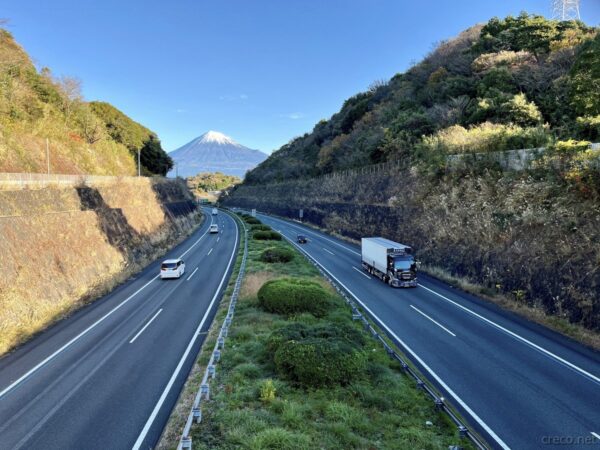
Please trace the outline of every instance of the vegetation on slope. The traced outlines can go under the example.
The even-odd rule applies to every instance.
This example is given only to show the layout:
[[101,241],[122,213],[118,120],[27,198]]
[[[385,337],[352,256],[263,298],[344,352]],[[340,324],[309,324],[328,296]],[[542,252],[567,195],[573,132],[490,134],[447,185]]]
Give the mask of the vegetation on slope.
[[[47,172],[46,139],[50,142],[50,172],[57,173],[111,175],[135,175],[137,164],[133,152],[143,147],[142,162],[148,174],[165,174],[170,160],[161,147],[155,134],[137,124],[110,105],[89,103],[83,100],[80,91],[80,81],[65,77],[55,79],[48,68],[37,70],[26,53],[14,40],[8,31],[0,29],[0,172]],[[115,124],[117,133],[110,127]]]
[[[420,63],[386,83],[375,83],[370,89],[347,100],[339,112],[317,124],[311,133],[292,140],[246,176],[246,183],[254,184],[305,176],[311,176],[388,160],[405,159],[427,161],[431,154],[440,151],[444,153],[481,152],[511,148],[539,147],[561,139],[596,139],[599,133],[600,97],[600,36],[597,29],[576,21],[562,22],[524,14],[504,19],[493,19],[484,26],[476,26],[460,34],[457,38],[443,43]],[[463,148],[461,140],[467,140],[471,143]],[[480,136],[486,136],[479,146]]]
[[240,183],[241,179],[238,177],[224,174],[220,172],[203,172],[187,179],[189,185],[199,193],[206,193],[210,191],[220,191]]
[[130,118],[113,106],[105,102],[91,102],[90,105],[93,111],[103,123],[109,136],[115,141],[126,146],[136,159],[138,151],[140,152],[141,165],[145,174],[156,174],[165,176],[168,171],[173,167],[173,161],[162,148],[160,141],[155,133]]

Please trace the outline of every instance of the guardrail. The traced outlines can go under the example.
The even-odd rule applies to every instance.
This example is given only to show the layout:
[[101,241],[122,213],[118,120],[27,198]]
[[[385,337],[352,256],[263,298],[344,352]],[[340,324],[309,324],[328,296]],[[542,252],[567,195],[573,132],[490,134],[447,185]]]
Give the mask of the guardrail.
[[177,448],[179,450],[188,449],[192,449],[192,438],[190,434],[193,423],[200,423],[202,419],[202,410],[201,406],[202,400],[209,400],[210,396],[210,386],[209,381],[215,378],[216,374],[216,364],[220,360],[226,337],[233,318],[241,285],[245,271],[248,249],[248,231],[242,220],[242,224],[244,231],[244,251],[239,271],[230,300],[228,312],[222,325],[216,342],[194,401]]
[[121,176],[82,175],[54,174],[32,173],[0,173],[0,187],[5,186],[22,188],[32,186],[45,187],[49,185],[66,185],[70,186],[77,185],[87,185],[107,183],[113,183],[117,181],[141,182],[149,177]]
[[[423,390],[434,402],[437,409],[445,413],[457,427],[460,438],[465,439],[469,439],[479,450],[488,450],[489,448],[483,440],[476,434],[471,431],[446,401],[444,397],[440,395],[409,365],[406,358],[395,351],[386,341],[384,337],[371,324],[360,308],[347,294],[345,289],[338,282],[332,278],[316,260],[306,252],[301,252],[308,261],[319,270],[321,274],[334,288],[338,293],[351,308],[353,315],[353,320],[361,321],[366,331],[367,331],[382,344],[387,354],[400,363],[403,370],[406,374],[415,380],[418,389]],[[294,245],[296,244],[289,238],[282,234],[285,239]],[[449,446],[450,449],[459,449],[459,446]]]

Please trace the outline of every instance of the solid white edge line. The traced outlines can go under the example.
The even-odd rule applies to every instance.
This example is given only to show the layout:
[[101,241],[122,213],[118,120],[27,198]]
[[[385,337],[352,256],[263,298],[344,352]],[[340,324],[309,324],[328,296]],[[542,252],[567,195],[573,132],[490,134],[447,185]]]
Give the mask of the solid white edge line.
[[146,324],[129,342],[129,344],[132,344],[141,334],[155,319],[162,311],[163,310],[162,308],[157,311],[157,312]]
[[208,251],[207,256],[210,255],[213,250],[213,248],[212,248]]
[[432,318],[411,304],[410,307],[423,316],[431,321],[435,324],[454,337],[456,337],[456,335],[448,329]]
[[186,280],[187,281],[189,281],[194,275],[197,271],[198,271],[199,267],[196,267],[194,271],[191,274]]
[[[429,288],[420,283],[419,286],[424,289],[449,302],[480,319],[492,326],[506,333],[525,344],[530,346],[542,353],[548,357],[567,366],[573,370],[595,382],[600,384],[600,378],[553,353],[513,332],[487,318],[456,302]],[[361,255],[343,245],[312,232],[312,234],[316,235],[337,245],[355,254]],[[279,219],[272,218],[274,220],[285,223],[295,228],[295,225],[289,222]],[[272,216],[265,215],[270,218]]]
[[598,439],[600,439],[600,434],[593,432],[591,432],[592,435]]
[[332,255],[336,255],[335,254],[326,248],[324,247],[321,248]]
[[490,320],[462,305],[440,294],[435,291],[420,284],[422,288],[427,290],[435,295],[467,312],[494,327],[508,334],[512,337],[531,347],[545,355],[567,366],[576,372],[578,372],[588,378],[597,383],[600,383],[600,378],[575,365],[555,354],[528,340],[500,325]]
[[366,274],[361,270],[353,266],[351,267],[365,277],[369,279],[373,279],[368,275]]
[[201,321],[193,335],[185,351],[176,368],[159,399],[133,447],[132,450],[139,450],[151,426],[164,402],[193,346],[212,308],[227,277],[228,273],[237,251],[237,245],[238,241],[239,229],[236,221],[232,218],[236,228],[236,239],[233,247],[233,251],[226,269],[219,285]]
[[[159,278],[160,274],[154,277],[144,285],[118,305],[95,322],[46,358],[31,369],[0,392],[0,399],[15,387],[19,385],[23,381],[61,353],[111,315],[127,303],[150,284],[158,278]],[[187,253],[207,234],[208,230],[186,251],[181,255],[183,256]]]
[[436,380],[438,384],[444,388],[448,394],[452,396],[455,400],[489,435],[500,447],[506,450],[510,450],[510,448],[466,403],[438,376],[411,348],[403,341],[346,286],[319,262],[306,251],[293,242],[290,242],[303,252],[312,257],[315,262],[354,297],[357,302],[392,336],[399,342],[404,349],[409,352],[414,359]]

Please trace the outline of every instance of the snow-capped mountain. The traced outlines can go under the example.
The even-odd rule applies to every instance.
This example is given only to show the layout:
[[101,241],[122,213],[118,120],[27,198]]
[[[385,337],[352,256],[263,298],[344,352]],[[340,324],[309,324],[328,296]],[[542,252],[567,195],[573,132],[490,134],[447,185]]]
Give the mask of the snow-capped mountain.
[[[233,175],[243,178],[248,170],[253,168],[268,157],[265,153],[245,147],[222,133],[215,131],[209,131],[179,148],[169,153],[169,155],[177,165],[177,172],[179,176],[186,177],[195,175],[201,172],[221,172],[228,175]],[[167,176],[176,176],[174,168]]]

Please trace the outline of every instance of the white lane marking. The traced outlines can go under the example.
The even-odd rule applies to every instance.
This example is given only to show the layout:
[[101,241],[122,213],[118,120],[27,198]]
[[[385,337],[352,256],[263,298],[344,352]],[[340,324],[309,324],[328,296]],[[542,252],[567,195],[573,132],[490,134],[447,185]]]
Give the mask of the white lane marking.
[[236,254],[239,231],[237,224],[234,219],[236,230],[236,237],[231,256],[226,269],[219,285],[201,321],[193,335],[185,351],[176,368],[159,399],[146,423],[131,450],[139,450],[151,426],[170,391],[174,383],[198,336],[209,314],[228,275],[229,270]]
[[216,241],[217,242],[219,242],[220,238],[220,236],[219,236]]
[[[1,398],[31,375],[37,371],[43,366],[61,353],[86,334],[123,306],[154,281],[161,275],[158,274],[118,305],[76,336],[31,369],[0,392],[0,398]],[[191,246],[179,257],[182,257],[189,252],[192,248],[196,246],[201,239],[207,234],[208,230]]]
[[[319,262],[315,258],[311,256],[315,262],[345,289],[351,294],[354,298],[388,333],[396,339],[405,350],[409,352],[414,359],[436,380],[439,385],[443,387],[468,414],[480,425],[499,446],[505,450],[510,450],[510,448],[483,420],[444,382],[417,354],[403,341],[371,310],[345,285]],[[290,242],[303,252],[310,256],[309,253],[296,244],[292,242]]]
[[373,279],[370,276],[366,274],[361,270],[353,266],[351,267],[362,275],[369,279]]
[[411,304],[410,307],[431,321],[435,324],[454,337],[456,337],[456,335],[448,329],[432,318]]
[[597,383],[600,383],[600,378],[553,353],[528,340],[500,325],[490,320],[462,305],[440,294],[433,290],[426,287],[421,284],[420,286],[428,291],[474,316],[494,327],[508,334],[514,338],[531,347],[545,355],[565,365],[575,371]]
[[213,250],[213,248],[211,248],[207,254],[207,256],[210,255]]
[[598,433],[592,432],[591,433],[595,438],[600,439],[600,435]]
[[188,281],[192,278],[199,268],[197,266],[196,268],[186,280],[187,281]]
[[335,254],[326,248],[324,247],[321,248],[332,255],[336,255]]
[[141,334],[155,319],[162,311],[163,310],[162,308],[157,311],[157,312],[146,324],[129,342],[129,344],[132,344]]
[[[420,283],[419,286],[425,289],[439,297],[449,302],[480,319],[492,326],[507,333],[516,339],[530,346],[551,358],[567,366],[573,370],[587,377],[596,383],[600,383],[600,378],[592,374],[570,362],[553,353],[513,332],[485,317],[456,302],[429,288]],[[339,246],[360,256],[360,253],[355,252],[340,244],[336,244]],[[293,224],[279,219],[273,219],[286,223],[291,226],[295,226]],[[323,238],[335,244],[335,242],[325,238]]]

